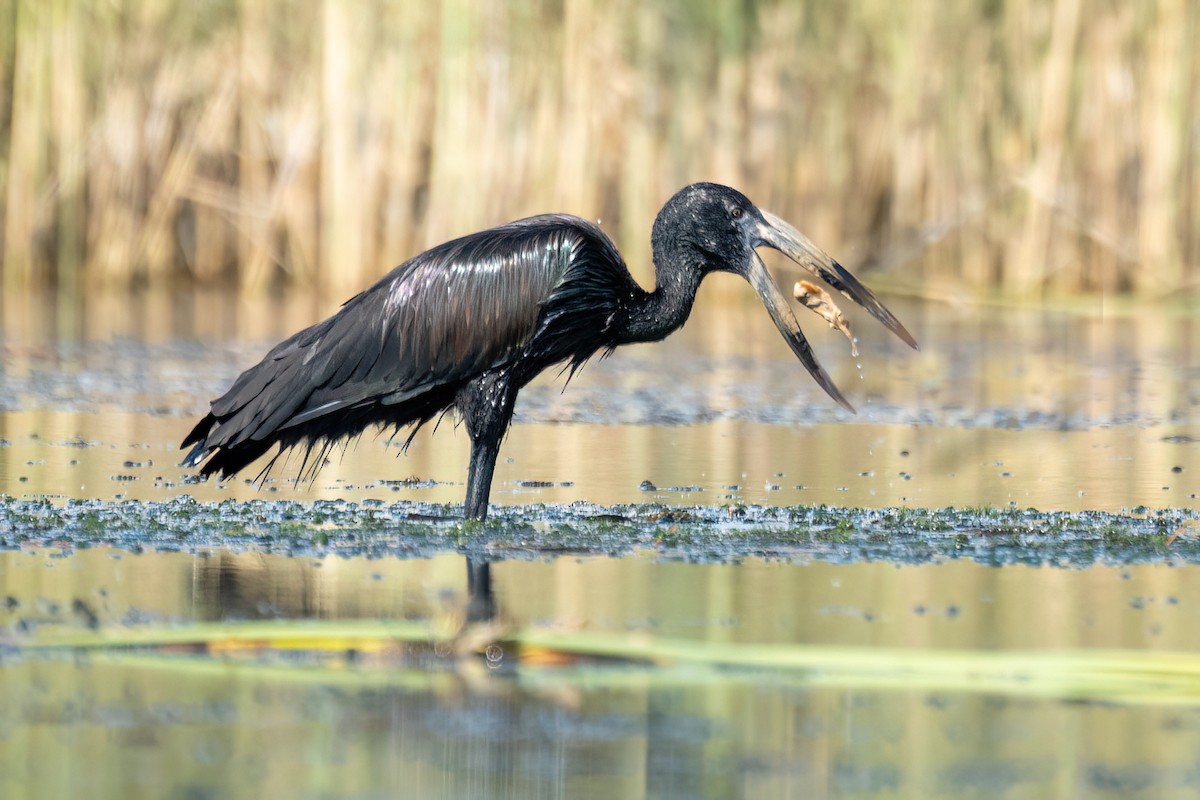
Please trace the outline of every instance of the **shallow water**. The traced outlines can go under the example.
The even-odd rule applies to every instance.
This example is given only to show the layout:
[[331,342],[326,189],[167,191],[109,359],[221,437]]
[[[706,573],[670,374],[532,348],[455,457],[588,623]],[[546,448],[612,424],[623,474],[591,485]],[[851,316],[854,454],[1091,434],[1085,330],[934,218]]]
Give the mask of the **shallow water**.
[[[662,343],[625,348],[610,358],[591,363],[564,388],[562,377],[544,376],[520,393],[515,423],[504,445],[492,494],[493,503],[628,502],[830,504],[856,507],[1006,505],[1044,510],[1119,510],[1136,506],[1200,508],[1200,319],[1184,313],[1096,315],[893,303],[924,345],[916,354],[868,320],[856,320],[863,357],[857,370],[844,340],[819,322],[804,321],[823,361],[860,412],[852,416],[825,397],[799,366],[753,299],[735,283],[706,287],[686,328]],[[108,299],[81,316],[6,298],[0,404],[0,491],[16,496],[42,493],[75,497],[161,499],[185,492],[201,499],[263,497],[261,490],[238,481],[180,488],[191,472],[178,468],[177,443],[214,397],[279,338],[330,310],[305,299],[250,303],[214,297]],[[278,497],[375,497],[461,503],[468,448],[467,436],[448,418],[422,431],[405,456],[389,438],[369,435],[333,457],[313,485],[291,486],[300,459],[277,471],[265,491]]]
[[[783,673],[525,665],[492,675],[481,660],[456,664],[450,657],[419,669],[360,660],[315,663],[290,657],[239,658],[236,650],[201,655],[177,647],[174,652],[111,651],[67,656],[14,651],[0,658],[8,683],[24,690],[0,695],[0,790],[6,798],[38,786],[30,796],[329,796],[876,796],[1187,796],[1198,788],[1194,754],[1200,743],[1200,693],[1187,702],[1087,701],[1018,679],[1006,686],[961,690],[937,673],[884,688],[835,672]],[[659,637],[710,644],[759,643],[799,649],[850,648],[879,653],[1024,649],[1052,653],[1066,647],[1195,652],[1200,632],[1198,567],[990,568],[963,561],[909,568],[886,563],[786,564],[750,558],[736,565],[666,564],[649,557],[583,557],[496,565],[494,589],[508,625]],[[0,626],[154,626],[267,619],[415,619],[450,627],[465,592],[459,556],[425,559],[291,558],[254,553],[142,554],[96,549],[57,558],[45,551],[0,554],[0,579],[9,595]],[[86,773],[62,766],[86,761]]]
[[[844,413],[810,382],[742,286],[707,286],[686,329],[661,344],[633,347],[587,366],[566,388],[550,375],[523,391],[492,490],[497,525],[474,529],[453,519],[462,495],[468,442],[450,419],[419,435],[408,452],[370,436],[327,465],[313,484],[294,485],[286,467],[264,482],[195,483],[175,446],[208,401],[279,338],[333,309],[311,298],[246,302],[216,296],[96,298],[84,310],[3,296],[0,433],[0,601],[0,677],[20,690],[0,693],[0,796],[378,797],[743,796],[1194,796],[1199,780],[1200,699],[1187,662],[1155,678],[1154,656],[1200,657],[1196,622],[1200,453],[1200,320],[1188,313],[1103,308],[1043,313],[889,301],[924,347],[914,354],[859,316],[861,374],[841,337],[802,317],[822,359],[860,414]],[[347,645],[317,652],[219,646],[44,648],[55,636],[121,636],[314,620],[331,636],[351,621],[422,624],[433,641],[461,640],[468,599],[464,554],[490,558],[498,625],[508,632],[627,637],[629,653],[648,642],[683,642],[723,658],[765,645],[777,656],[825,665],[795,669],[643,661],[617,652],[598,663],[524,645],[502,665],[442,651],[417,662]],[[978,677],[990,653],[1017,660],[1011,675]],[[1054,678],[1058,656],[1098,659],[1067,679]],[[1107,678],[1128,658],[1136,661],[1132,685]],[[893,662],[910,665],[882,675],[852,665]],[[924,513],[947,505],[980,511]]]
[[[597,503],[662,502],[681,504],[750,503],[780,505],[823,503],[856,507],[992,505],[1049,510],[1120,510],[1137,506],[1199,508],[1200,447],[1171,441],[1169,431],[1192,430],[1187,427],[1110,426],[1079,431],[936,428],[896,425],[831,423],[790,427],[737,419],[667,426],[607,425],[591,423],[517,423],[505,443],[492,494],[493,504],[563,503],[584,500]],[[250,477],[195,485],[193,471],[180,468],[176,441],[187,424],[179,418],[105,410],[82,412],[17,411],[4,414],[4,458],[0,462],[0,491],[16,496],[39,495],[157,500],[185,493],[201,500],[271,498],[305,499],[346,497],[461,504],[468,456],[467,435],[447,421],[435,432],[421,432],[406,455],[386,439],[367,438],[338,453],[312,484],[294,482],[300,459],[286,463],[260,488]]]

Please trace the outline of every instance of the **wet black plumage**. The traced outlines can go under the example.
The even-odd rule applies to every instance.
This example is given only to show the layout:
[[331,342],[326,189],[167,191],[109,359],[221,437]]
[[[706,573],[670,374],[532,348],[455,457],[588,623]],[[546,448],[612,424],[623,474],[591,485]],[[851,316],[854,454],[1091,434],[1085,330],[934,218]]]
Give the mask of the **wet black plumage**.
[[678,192],[657,216],[652,238],[657,287],[649,293],[636,284],[611,240],[597,226],[571,215],[542,215],[479,232],[436,246],[399,266],[373,286],[346,302],[337,313],[278,344],[260,363],[245,371],[185,438],[185,465],[201,465],[202,474],[233,475],[279,444],[281,453],[294,446],[306,446],[306,468],[315,473],[329,446],[373,426],[415,429],[453,406],[462,414],[473,443],[465,512],[469,517],[485,517],[494,463],[520,388],[547,367],[564,363],[572,372],[593,355],[630,342],[660,340],[685,322],[701,280],[709,271],[724,270],[743,274],[761,294],[776,324],[817,381],[841,404],[850,407],[812,355],[789,309],[753,249],[761,245],[777,247],[863,306],[915,348],[915,343],[901,324],[856,279],[786,223],[760,210],[736,190],[712,184],[695,184]]

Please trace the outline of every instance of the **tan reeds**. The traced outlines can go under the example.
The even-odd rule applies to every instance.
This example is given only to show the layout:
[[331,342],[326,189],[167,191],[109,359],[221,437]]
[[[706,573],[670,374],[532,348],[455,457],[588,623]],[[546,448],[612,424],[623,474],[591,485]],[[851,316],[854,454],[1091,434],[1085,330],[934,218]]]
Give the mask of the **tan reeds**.
[[646,238],[656,207],[683,183],[704,178],[729,182],[798,224],[848,262],[899,271],[894,280],[924,291],[1143,291],[1159,294],[1200,285],[1200,61],[1190,43],[1200,37],[1200,5],[1176,0],[1133,6],[1089,0],[1018,1],[998,7],[931,3],[806,6],[792,2],[635,4],[571,0],[498,4],[248,0],[199,10],[176,0],[140,0],[115,6],[74,0],[16,1],[0,39],[0,189],[5,286],[233,281],[251,292],[278,281],[313,284],[343,296],[426,245],[527,213],[557,209],[599,219],[627,250],[634,272],[648,278]]

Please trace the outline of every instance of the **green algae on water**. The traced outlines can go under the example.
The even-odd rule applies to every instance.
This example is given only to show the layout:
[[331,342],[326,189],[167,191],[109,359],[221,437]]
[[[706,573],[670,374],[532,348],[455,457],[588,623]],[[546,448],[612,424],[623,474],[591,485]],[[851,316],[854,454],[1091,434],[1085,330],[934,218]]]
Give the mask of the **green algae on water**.
[[21,499],[0,496],[0,549],[52,546],[67,549],[90,546],[200,550],[217,547],[303,555],[312,552],[352,555],[416,557],[453,550],[497,559],[571,553],[621,556],[637,550],[657,551],[661,557],[715,562],[732,561],[751,555],[802,561],[888,560],[907,564],[966,557],[987,564],[1015,563],[1084,566],[1095,563],[1200,563],[1196,510],[1136,508],[1125,512],[1047,512],[1029,509],[979,507],[930,509],[898,508],[866,509],[831,506],[669,506],[657,504],[602,506],[584,503],[497,507],[487,522],[464,520],[455,506],[408,501],[355,503],[339,500],[198,502],[186,496],[160,502],[79,500]]

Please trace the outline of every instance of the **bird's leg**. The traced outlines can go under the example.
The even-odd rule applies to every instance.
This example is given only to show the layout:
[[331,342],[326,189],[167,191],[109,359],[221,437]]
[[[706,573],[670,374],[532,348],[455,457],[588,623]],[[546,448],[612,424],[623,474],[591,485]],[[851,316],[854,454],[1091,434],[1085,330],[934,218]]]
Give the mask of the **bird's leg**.
[[499,448],[499,438],[488,437],[473,439],[464,510],[465,516],[469,519],[484,520],[487,515],[491,483]]
[[492,478],[500,444],[512,417],[516,394],[508,375],[504,373],[488,373],[473,381],[459,393],[456,403],[465,420],[472,443],[464,511],[468,519],[482,520],[486,518]]
[[469,602],[467,610],[467,622],[481,622],[494,619],[496,615],[495,599],[493,593],[490,568],[491,564],[478,558],[466,557]]

